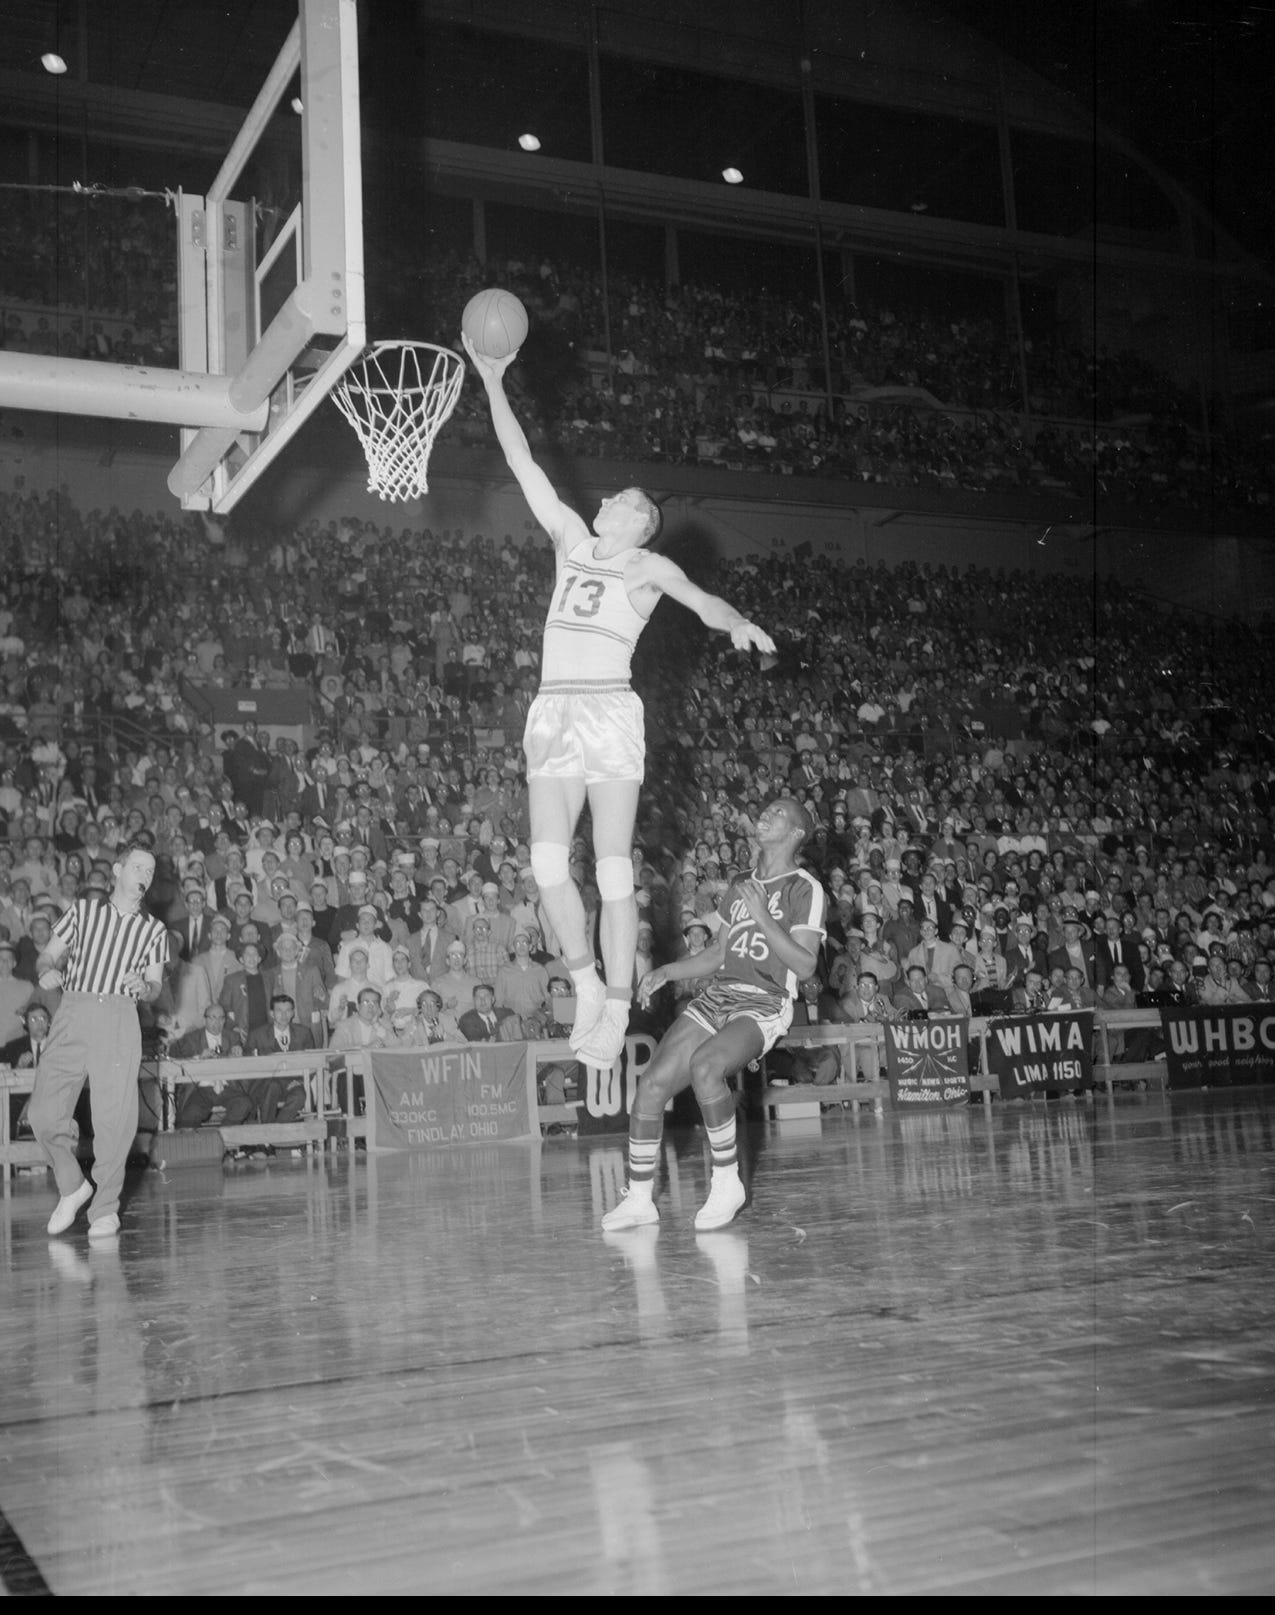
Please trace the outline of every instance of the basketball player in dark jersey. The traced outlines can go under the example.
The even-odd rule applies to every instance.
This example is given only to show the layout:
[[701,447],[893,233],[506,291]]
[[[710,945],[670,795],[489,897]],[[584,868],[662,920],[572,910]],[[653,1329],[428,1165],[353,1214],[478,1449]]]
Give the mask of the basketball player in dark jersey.
[[653,1192],[666,1106],[676,1094],[693,1085],[713,1153],[710,1194],[694,1219],[700,1233],[728,1225],[747,1198],[738,1172],[735,1097],[726,1080],[771,1048],[790,1026],[797,983],[814,973],[825,932],[825,892],[820,881],[797,864],[799,850],[814,828],[810,813],[792,797],[772,801],[761,813],[754,831],[759,853],[752,873],[734,878],[719,903],[720,927],[706,949],[650,971],[639,984],[639,1000],[644,1006],[668,981],[695,980],[703,983],[668,1030],[643,1074],[630,1111],[628,1191],[602,1219],[603,1231],[613,1233],[658,1221]]

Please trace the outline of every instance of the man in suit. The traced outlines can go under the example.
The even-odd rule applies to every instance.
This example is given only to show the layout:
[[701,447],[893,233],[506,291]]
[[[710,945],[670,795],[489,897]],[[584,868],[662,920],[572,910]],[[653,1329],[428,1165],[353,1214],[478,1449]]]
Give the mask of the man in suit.
[[916,919],[920,924],[928,917],[935,923],[937,938],[947,939],[950,928],[952,913],[951,907],[939,891],[938,879],[935,873],[927,871],[920,879],[916,900]]
[[1045,975],[1045,952],[1033,920],[1024,914],[1014,921],[1009,942],[1005,949],[1005,958],[1010,988],[1025,983],[1027,972],[1033,970]]
[[295,807],[305,820],[327,817],[335,795],[325,768],[317,765],[319,755],[318,748],[310,748],[306,754],[304,770],[299,777],[303,782],[295,801]]
[[[176,1118],[176,1127],[184,1129],[207,1125],[217,1107],[223,1108],[222,1121],[227,1125],[239,1125],[255,1116],[256,1100],[248,1085],[236,1080],[227,1081],[214,1078],[206,1082],[193,1082],[184,1086]],[[240,1057],[243,1051],[235,1026],[219,1003],[211,1003],[205,1010],[202,1025],[189,1031],[170,1044],[166,1054],[169,1059],[182,1065]]]
[[473,1008],[462,1014],[459,1019],[460,1031],[467,1041],[486,1041],[507,1040],[511,1033],[502,1031],[506,1024],[518,1020],[510,1010],[496,1009],[494,987],[480,982],[473,990]]
[[318,966],[312,961],[302,962],[303,947],[299,936],[292,931],[282,931],[275,943],[276,965],[265,972],[267,994],[272,1004],[279,994],[291,999],[295,1007],[295,1030],[309,1030],[313,1046],[321,1046],[324,1040],[329,995]]
[[170,931],[176,940],[176,956],[184,963],[190,963],[197,953],[210,946],[209,919],[206,909],[206,895],[204,887],[195,882],[188,882],[183,890],[183,901],[186,911],[186,916],[170,926]]
[[896,988],[893,1003],[897,1018],[904,1020],[921,1018],[931,1013],[945,1011],[948,1007],[947,997],[943,989],[929,980],[926,970],[920,964],[908,967],[906,974],[906,984]]
[[962,948],[952,943],[939,940],[938,922],[927,914],[920,921],[921,941],[906,957],[905,966],[920,965],[926,972],[928,980],[945,991],[951,985],[953,970],[968,957]]
[[269,998],[262,970],[262,950],[256,942],[248,942],[240,949],[238,969],[231,967],[227,972],[221,991],[219,1001],[235,1025],[240,1039],[246,1043],[251,1033],[269,1024],[270,1018]]
[[[315,1048],[315,1040],[307,1026],[294,1024],[296,1009],[295,1001],[285,992],[275,992],[270,999],[270,1021],[249,1033],[244,1052],[251,1056],[279,1059],[293,1051]],[[257,1096],[257,1119],[261,1122],[290,1122],[296,1120],[305,1107],[306,1093],[304,1078],[296,1075],[273,1078],[264,1083],[253,1085]]]
[[330,993],[336,979],[334,955],[326,939],[319,934],[316,928],[314,907],[308,899],[303,899],[296,905],[295,930],[302,947],[297,963],[311,964],[318,970],[326,992]]
[[1094,946],[1085,920],[1077,911],[1068,909],[1063,920],[1064,946],[1050,950],[1047,956],[1047,966],[1050,972],[1059,967],[1065,972],[1074,966],[1081,970],[1086,986],[1093,987],[1096,977],[1096,962]]
[[414,977],[428,981],[445,972],[448,968],[447,955],[449,946],[459,939],[446,923],[441,910],[432,895],[424,895],[416,906],[420,924],[414,930],[409,922],[408,944],[411,961],[411,972]]
[[1145,984],[1145,973],[1138,949],[1136,937],[1132,938],[1124,933],[1119,920],[1112,915],[1103,920],[1102,933],[1094,938],[1096,980],[1092,983],[1100,993],[1113,984],[1116,966],[1123,965],[1128,969],[1130,986],[1135,993],[1141,991]]
[[974,973],[971,964],[963,962],[955,967],[950,984],[946,988],[947,1006],[949,1013],[971,1019],[976,1012],[973,1003],[973,993]]

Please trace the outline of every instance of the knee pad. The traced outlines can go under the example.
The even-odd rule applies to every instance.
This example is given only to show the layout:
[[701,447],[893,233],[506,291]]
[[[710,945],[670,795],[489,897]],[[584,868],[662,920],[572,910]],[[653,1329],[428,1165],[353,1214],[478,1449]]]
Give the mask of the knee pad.
[[530,848],[530,862],[533,875],[540,888],[552,888],[567,884],[570,879],[568,847],[559,843],[533,842]]
[[603,901],[622,901],[633,896],[634,890],[632,862],[629,857],[610,856],[597,859],[596,876],[598,890]]

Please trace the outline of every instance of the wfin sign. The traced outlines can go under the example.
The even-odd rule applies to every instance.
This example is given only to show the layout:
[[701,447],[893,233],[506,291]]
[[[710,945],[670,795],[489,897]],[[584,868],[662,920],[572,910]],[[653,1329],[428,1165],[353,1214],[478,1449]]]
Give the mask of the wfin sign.
[[462,1144],[521,1139],[538,1134],[538,1122],[533,1122],[528,1090],[526,1045],[519,1043],[490,1043],[435,1045],[414,1051],[379,1051],[372,1053],[369,1104],[375,1106],[372,1136],[376,1147],[396,1149],[446,1149]]

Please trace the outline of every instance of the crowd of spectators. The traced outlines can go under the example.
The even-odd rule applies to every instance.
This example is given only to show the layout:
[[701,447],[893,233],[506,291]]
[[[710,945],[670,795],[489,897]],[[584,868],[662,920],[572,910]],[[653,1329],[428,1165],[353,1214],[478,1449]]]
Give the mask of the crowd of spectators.
[[[50,1006],[34,968],[52,921],[79,892],[109,890],[112,851],[140,836],[158,857],[150,903],[171,930],[171,963],[154,1035],[199,1042],[222,1011],[218,1050],[270,1038],[275,1002],[286,995],[305,1036],[340,1048],[452,1038],[554,1035],[566,1025],[565,972],[529,866],[527,802],[518,739],[537,676],[539,630],[552,577],[552,548],[535,533],[405,532],[350,520],[248,542],[207,521],[78,511],[63,492],[7,497],[0,561],[0,1049],[21,1052],[32,1005]],[[769,797],[790,790],[809,806],[819,827],[804,856],[828,887],[830,927],[818,978],[802,988],[817,1013],[853,1019],[1179,994],[1207,1002],[1268,998],[1275,953],[1275,743],[1255,694],[1275,677],[1270,633],[1164,613],[1110,583],[952,567],[872,566],[787,555],[722,562],[708,581],[776,636],[777,657],[740,659],[671,606],[658,613],[639,646],[634,676],[647,704],[649,759],[635,858],[643,963],[671,958],[712,932],[725,883],[749,862],[749,829]],[[208,690],[218,688],[302,691],[311,719],[295,733],[211,721]],[[599,902],[585,838],[574,845],[574,872],[595,915]],[[657,1030],[676,1007],[668,992],[646,1024]]]
[[57,356],[176,365],[177,273],[176,224],[172,209],[155,198],[108,196],[10,186],[4,190],[4,206],[0,211],[0,307],[4,308],[0,345],[10,350]]
[[[1256,436],[1198,429],[1199,403],[1139,355],[1126,351],[1089,353],[1057,332],[1034,335],[1019,347],[1002,319],[829,299],[826,334],[818,303],[758,286],[746,295],[697,284],[660,285],[612,270],[605,285],[598,271],[530,256],[487,260],[435,244],[419,254],[392,238],[370,243],[373,324],[454,343],[459,310],[478,287],[500,283],[517,292],[532,313],[532,332],[512,380],[531,434],[576,455],[837,479],[938,493],[1039,493],[1159,507],[1241,512],[1268,508],[1271,498],[1269,456]],[[14,191],[1,228],[16,249],[0,255],[0,341],[14,351],[165,365],[177,363],[172,211],[158,200]],[[466,389],[449,432],[460,442],[489,443],[491,426],[477,389]]]

